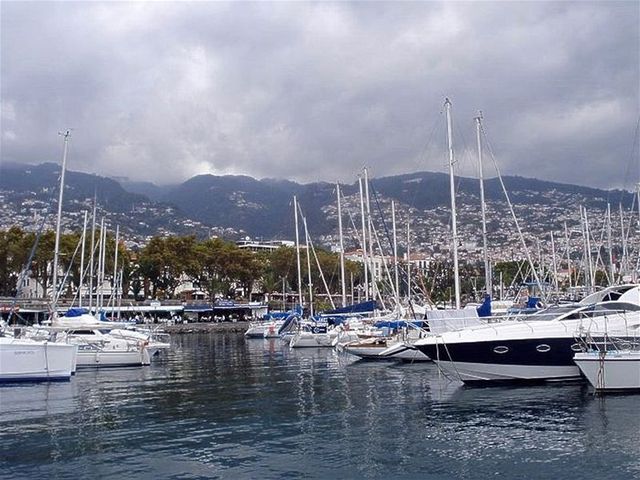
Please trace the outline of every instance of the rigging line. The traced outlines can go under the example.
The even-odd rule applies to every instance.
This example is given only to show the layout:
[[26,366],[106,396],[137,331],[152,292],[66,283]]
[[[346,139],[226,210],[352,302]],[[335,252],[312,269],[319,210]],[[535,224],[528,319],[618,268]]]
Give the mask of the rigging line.
[[[372,229],[374,236],[377,245],[380,250],[380,254],[382,258],[382,263],[389,279],[391,279],[391,275],[389,271],[387,263],[386,258],[382,249],[377,231],[377,229],[372,224]],[[386,309],[386,306],[382,297],[382,293],[380,289],[376,288],[377,293],[380,299],[381,305],[383,309]],[[393,282],[390,281],[391,287],[391,291],[395,293],[393,286]],[[371,261],[373,268],[373,258]],[[380,279],[384,282],[386,280]]]
[[68,278],[77,254],[80,248],[81,243],[78,241],[76,248],[72,257],[69,263],[69,266],[66,271],[61,283],[60,287],[56,289],[54,300],[54,305],[56,305],[62,293],[65,284]]
[[[27,260],[22,269],[18,278],[16,289],[16,294],[11,305],[11,310],[8,316],[7,323],[9,325],[18,300],[18,296],[22,289],[22,284],[27,276],[27,272],[31,271],[31,266],[39,245],[41,239],[44,232],[44,226],[47,218],[51,213],[51,206],[54,201],[56,201],[56,194],[59,187],[62,174],[62,170],[61,170],[54,185],[49,196],[49,200],[42,216],[40,224],[36,231],[36,236]],[[44,276],[46,281],[48,276],[45,268]],[[43,282],[43,286],[47,283]],[[46,291],[44,293],[46,297]]]
[[[7,325],[10,325],[13,314],[18,301],[18,297],[21,292],[23,283],[27,275],[27,272],[31,270],[31,265],[44,230],[44,226],[48,212],[44,215],[42,217],[40,226],[37,231],[36,236],[27,260],[22,269],[19,275],[17,282],[16,294],[13,299],[7,321]],[[45,277],[47,274],[45,268]]]
[[320,263],[314,247],[313,242],[309,233],[307,226],[306,218],[302,212],[300,204],[298,204],[299,211],[302,218],[306,236],[314,256],[319,273],[333,309],[336,308],[334,303],[322,270],[320,266]]
[[393,249],[391,237],[381,207],[377,193],[373,185],[373,181],[370,181],[370,187],[373,193],[374,199],[379,215],[380,215],[381,221],[385,231],[386,238],[389,243],[390,250],[392,251]]
[[[430,132],[427,138],[427,142],[426,143],[421,150],[422,153],[418,155],[418,161],[422,155],[425,165],[426,163],[426,155],[435,137],[435,133],[438,128],[443,129],[443,123],[440,116],[435,116]],[[411,201],[409,202],[409,206],[415,208],[416,200],[420,185],[420,182],[416,182],[413,186],[413,191],[411,195]],[[441,116],[443,112],[439,112]]]
[[[487,137],[484,124],[480,124],[481,131],[486,143],[485,144],[490,154],[493,164],[498,176],[501,187],[506,198],[519,235],[520,239],[533,274],[538,285],[542,286],[539,279],[538,274],[535,268],[529,251],[512,204],[505,186],[490,143]],[[541,290],[541,297],[546,303],[545,293]]]
[[[629,153],[629,157],[624,177],[625,181],[625,188],[621,189],[620,196],[620,202],[622,202],[626,193],[626,187],[628,187],[626,181],[631,179],[631,169],[634,163],[634,156],[637,148],[640,141],[640,114],[636,123],[634,134],[634,137],[631,150]],[[640,161],[638,165],[639,169],[638,173],[640,176]],[[640,181],[640,178],[637,178],[637,181]],[[639,153],[639,160],[640,158],[640,150]]]

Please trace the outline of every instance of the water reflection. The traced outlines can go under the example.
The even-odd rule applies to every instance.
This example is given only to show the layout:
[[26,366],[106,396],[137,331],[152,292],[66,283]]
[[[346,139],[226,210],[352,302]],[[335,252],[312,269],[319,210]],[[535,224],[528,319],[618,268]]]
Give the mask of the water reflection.
[[286,476],[313,478],[343,477],[352,478],[483,478],[500,474],[519,478],[552,476],[557,474],[638,476],[640,469],[640,421],[636,411],[638,396],[595,398],[587,387],[579,384],[510,388],[466,388],[439,375],[435,365],[355,362],[329,349],[290,349],[278,340],[246,340],[240,335],[186,335],[173,338],[174,348],[168,356],[146,368],[81,371],[68,383],[0,387],[0,467],[6,477],[40,477],[73,478],[88,476],[207,478],[279,478]]

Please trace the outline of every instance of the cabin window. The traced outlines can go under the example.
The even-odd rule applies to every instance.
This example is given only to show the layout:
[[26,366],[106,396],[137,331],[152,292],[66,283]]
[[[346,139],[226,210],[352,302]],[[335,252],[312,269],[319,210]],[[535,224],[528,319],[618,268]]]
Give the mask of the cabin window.
[[509,347],[505,346],[497,346],[495,347],[494,347],[493,351],[498,354],[504,354],[508,352],[509,351]]
[[536,348],[537,351],[543,353],[549,352],[551,348],[549,345],[545,344],[540,344],[542,345],[538,345]]
[[580,344],[576,343],[575,343],[571,345],[571,350],[575,352],[580,352],[583,350]]

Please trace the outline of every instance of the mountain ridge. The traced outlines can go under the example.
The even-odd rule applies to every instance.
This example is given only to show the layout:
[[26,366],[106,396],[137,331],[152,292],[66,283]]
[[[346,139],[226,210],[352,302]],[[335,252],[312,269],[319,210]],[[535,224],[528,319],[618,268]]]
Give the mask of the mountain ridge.
[[[185,225],[182,231],[188,231],[191,224],[201,234],[211,228],[228,229],[239,234],[270,238],[289,236],[293,229],[292,196],[297,196],[310,230],[319,235],[327,235],[335,230],[335,185],[327,182],[298,183],[290,180],[273,178],[256,179],[248,175],[197,175],[179,184],[171,186],[158,186],[150,182],[133,182],[68,170],[66,180],[65,209],[86,207],[88,199],[93,199],[94,191],[102,208],[124,216],[131,215],[131,230],[135,231],[134,213],[140,210],[141,219],[136,218],[136,223],[147,224],[146,234],[150,231],[149,222],[143,216],[164,212]],[[631,205],[635,194],[618,189],[610,190],[516,176],[504,176],[503,180],[512,203],[525,211],[528,205],[541,209],[562,204],[567,210],[579,204],[600,210],[606,209],[608,202],[616,206],[620,201],[626,209]],[[419,215],[432,211],[438,213],[443,223],[450,203],[449,177],[446,173],[423,171],[370,179],[370,194],[372,211],[382,208],[392,199]],[[0,168],[0,190],[8,192],[16,207],[27,199],[35,198],[42,202],[54,202],[60,167],[52,162],[34,165],[4,163]],[[477,210],[479,203],[479,181],[468,177],[455,177],[458,206]],[[485,180],[485,196],[488,204],[504,204],[505,200],[499,179],[495,177]],[[357,181],[341,185],[342,194],[355,212],[359,212],[359,187]],[[156,218],[152,225],[162,231],[162,219]]]

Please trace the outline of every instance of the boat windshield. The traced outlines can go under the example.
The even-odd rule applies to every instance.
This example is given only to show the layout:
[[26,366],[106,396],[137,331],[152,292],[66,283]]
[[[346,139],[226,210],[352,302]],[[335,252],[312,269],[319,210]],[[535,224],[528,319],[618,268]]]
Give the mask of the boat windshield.
[[553,320],[576,309],[576,305],[567,305],[565,306],[553,306],[536,313],[528,315],[524,318],[527,322],[532,321],[544,321]]
[[[554,306],[525,317],[526,321],[544,321],[553,320],[562,316],[564,320],[572,320],[595,317],[640,310],[640,306],[636,304],[625,302],[608,302],[603,304],[596,304],[587,306],[577,309],[577,305],[568,305]],[[563,316],[573,311],[572,315]]]

